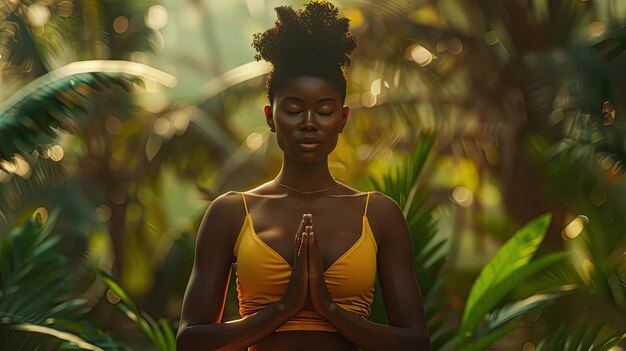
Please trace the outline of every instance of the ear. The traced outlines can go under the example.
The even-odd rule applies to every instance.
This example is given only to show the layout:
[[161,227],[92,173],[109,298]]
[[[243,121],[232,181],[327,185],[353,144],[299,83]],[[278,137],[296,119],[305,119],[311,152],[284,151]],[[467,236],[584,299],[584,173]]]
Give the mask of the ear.
[[271,132],[275,132],[275,128],[274,123],[272,116],[272,109],[271,105],[266,105],[264,108],[266,122],[270,128]]
[[348,106],[344,106],[342,110],[342,118],[340,124],[339,133],[342,133],[343,129],[344,129],[347,122],[348,117],[349,113],[349,108]]

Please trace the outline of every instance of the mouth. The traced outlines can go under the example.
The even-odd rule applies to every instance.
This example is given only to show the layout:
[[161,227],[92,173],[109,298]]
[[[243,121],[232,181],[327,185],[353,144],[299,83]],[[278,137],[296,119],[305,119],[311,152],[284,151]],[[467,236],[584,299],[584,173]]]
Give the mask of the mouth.
[[318,148],[320,144],[319,142],[299,142],[297,143],[300,148],[306,151],[312,151]]

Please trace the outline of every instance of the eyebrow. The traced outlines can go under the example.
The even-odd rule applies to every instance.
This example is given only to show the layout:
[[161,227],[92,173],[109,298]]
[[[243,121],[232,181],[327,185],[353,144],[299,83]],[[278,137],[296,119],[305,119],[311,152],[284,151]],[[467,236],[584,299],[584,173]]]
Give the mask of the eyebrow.
[[[288,96],[283,99],[284,100],[295,100],[299,102],[304,102],[303,100],[297,97],[293,96]],[[329,101],[334,102],[336,102],[336,99],[328,97],[327,98],[323,98],[317,101],[317,103],[325,102]]]

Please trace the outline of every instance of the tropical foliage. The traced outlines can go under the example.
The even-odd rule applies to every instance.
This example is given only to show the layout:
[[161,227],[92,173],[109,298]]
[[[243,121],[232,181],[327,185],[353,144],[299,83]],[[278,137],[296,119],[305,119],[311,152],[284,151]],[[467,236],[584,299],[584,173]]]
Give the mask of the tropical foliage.
[[564,253],[552,253],[532,262],[530,260],[543,240],[551,217],[549,214],[545,214],[527,224],[514,235],[508,242],[504,244],[496,254],[482,270],[473,285],[465,305],[463,316],[459,330],[457,347],[462,350],[482,350],[515,328],[514,324],[508,323],[524,314],[541,307],[555,297],[549,295],[537,296],[527,299],[524,303],[516,302],[505,306],[498,311],[492,312],[486,327],[481,327],[484,316],[498,305],[504,296],[529,278],[563,258]]
[[85,314],[91,310],[88,299],[77,297],[77,288],[80,282],[88,278],[88,262],[83,263],[77,268],[68,265],[67,259],[57,251],[61,236],[51,233],[59,214],[58,209],[49,214],[42,208],[28,218],[23,226],[16,228],[7,235],[3,235],[0,245],[0,332],[3,349],[10,350],[32,350],[47,345],[55,345],[62,350],[117,350],[123,347],[112,340],[110,336],[97,329],[85,319]]
[[[600,350],[624,344],[626,302],[626,184],[624,180],[626,109],[625,31],[626,9],[620,1],[520,0],[337,1],[338,7],[349,19],[360,44],[352,60],[347,104],[351,107],[351,120],[330,160],[332,174],[357,188],[382,191],[401,205],[412,233],[416,275],[422,288],[434,349],[518,349],[527,343],[540,350]],[[269,67],[252,61],[251,35],[274,22],[274,10],[263,1],[52,1],[30,0],[0,3],[0,236],[2,240],[0,314],[1,348],[32,348],[122,347],[88,321],[98,321],[113,333],[132,328],[153,348],[171,350],[171,339],[192,262],[195,232],[207,203],[225,191],[249,187],[271,177],[279,168],[281,155],[262,119],[263,77]],[[77,298],[76,289],[94,276],[97,265],[109,299],[124,314],[118,314],[107,302],[92,309],[94,301],[104,300],[102,284]],[[37,226],[23,220],[39,207],[62,210]],[[231,288],[225,317],[237,319],[236,298]],[[385,322],[384,308],[377,294],[371,319]],[[582,312],[589,322],[581,326],[562,322],[578,318]],[[47,229],[56,220],[58,230],[42,235]]]
[[556,331],[549,335],[538,344],[536,350],[541,351],[555,350],[572,351],[578,350],[597,351],[607,351],[619,344],[621,340],[626,339],[626,334],[601,338],[599,334],[605,323],[600,323],[591,330],[587,330],[587,323],[583,322],[581,326],[575,329],[565,324],[561,325]]
[[139,311],[135,303],[113,278],[109,276],[106,272],[99,270],[98,274],[100,278],[110,290],[118,300],[114,305],[119,309],[135,323],[138,327],[160,351],[176,351],[175,336],[172,328],[165,319],[161,318],[156,322],[149,314]]
[[[427,316],[432,348],[439,349],[451,339],[453,332],[442,327],[451,319],[451,313],[444,311],[447,301],[441,296],[441,289],[446,280],[442,277],[442,270],[446,257],[445,240],[438,238],[433,213],[434,204],[426,205],[430,192],[427,187],[420,183],[420,177],[423,173],[428,160],[432,158],[436,139],[434,134],[426,134],[419,137],[411,156],[404,159],[401,165],[382,176],[381,182],[371,177],[373,189],[383,193],[396,201],[403,210],[412,236],[415,272],[423,295],[425,312]],[[382,299],[381,290],[377,282],[370,320],[380,323],[386,323],[386,319]]]

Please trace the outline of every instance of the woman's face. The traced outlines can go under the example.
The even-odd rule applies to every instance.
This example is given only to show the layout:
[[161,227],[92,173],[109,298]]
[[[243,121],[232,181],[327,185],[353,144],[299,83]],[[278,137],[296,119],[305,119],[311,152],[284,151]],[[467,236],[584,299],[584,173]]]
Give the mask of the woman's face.
[[266,120],[271,129],[275,130],[279,146],[287,156],[295,160],[307,162],[323,160],[333,151],[337,143],[338,135],[343,131],[348,117],[348,108],[342,106],[341,93],[327,81],[322,78],[310,76],[303,76],[294,79],[287,85],[275,92],[272,106],[266,106]]

